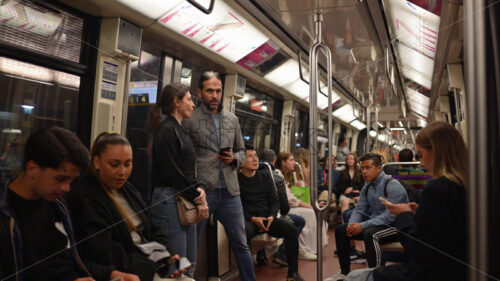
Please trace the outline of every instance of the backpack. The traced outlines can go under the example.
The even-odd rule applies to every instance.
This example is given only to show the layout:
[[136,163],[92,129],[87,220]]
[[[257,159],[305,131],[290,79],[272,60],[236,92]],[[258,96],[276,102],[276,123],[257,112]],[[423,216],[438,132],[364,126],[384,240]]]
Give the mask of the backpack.
[[[407,183],[394,179],[390,176],[386,179],[386,180],[384,184],[384,197],[387,197],[387,187],[389,183],[393,180],[395,180],[399,182],[404,188],[407,194],[409,203],[410,202],[415,202],[420,205],[420,194],[416,191],[414,187]],[[367,189],[366,188],[363,195],[367,196]]]

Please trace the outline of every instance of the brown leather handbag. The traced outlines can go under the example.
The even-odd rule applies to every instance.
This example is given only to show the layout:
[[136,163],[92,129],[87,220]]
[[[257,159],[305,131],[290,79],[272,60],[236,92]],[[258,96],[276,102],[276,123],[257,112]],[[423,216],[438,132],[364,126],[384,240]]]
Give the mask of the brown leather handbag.
[[176,201],[179,215],[180,223],[181,225],[186,226],[190,225],[197,222],[197,216],[198,212],[197,208],[195,204],[184,197],[180,195],[176,195]]

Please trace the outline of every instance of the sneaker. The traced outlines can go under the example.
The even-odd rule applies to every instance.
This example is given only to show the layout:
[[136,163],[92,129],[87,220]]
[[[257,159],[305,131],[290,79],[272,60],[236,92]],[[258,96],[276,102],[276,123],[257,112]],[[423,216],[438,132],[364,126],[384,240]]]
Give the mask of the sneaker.
[[317,260],[317,256],[315,254],[308,252],[299,252],[299,259],[310,260]]
[[268,259],[266,255],[265,249],[263,249],[258,252],[257,253],[256,262],[257,260],[257,266],[261,266],[269,264],[268,263]]
[[295,273],[291,275],[288,275],[286,281],[304,281],[304,279],[300,276],[298,272]]
[[357,252],[355,256],[356,257],[352,257],[351,255],[351,263],[358,264],[362,264],[367,262],[366,258],[366,254],[363,252]]
[[331,277],[324,280],[325,281],[334,281],[343,280],[347,278],[348,277],[340,272],[338,272],[338,273]]
[[274,257],[272,261],[273,263],[277,264],[281,267],[287,267],[288,265],[286,258],[286,256],[279,255],[278,252]]

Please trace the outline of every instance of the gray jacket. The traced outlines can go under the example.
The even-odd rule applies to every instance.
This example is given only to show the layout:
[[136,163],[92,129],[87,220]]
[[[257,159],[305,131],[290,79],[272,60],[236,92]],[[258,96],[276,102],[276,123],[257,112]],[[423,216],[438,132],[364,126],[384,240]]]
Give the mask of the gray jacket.
[[[187,134],[191,137],[195,150],[197,177],[207,184],[207,190],[212,191],[215,189],[219,179],[219,169],[223,169],[224,180],[229,193],[233,196],[239,195],[240,193],[237,175],[237,168],[245,161],[246,155],[245,148],[238,119],[233,113],[223,110],[220,113],[221,138],[219,147],[217,140],[216,126],[211,113],[203,103],[196,108],[191,118],[183,120],[182,126],[186,129]],[[220,149],[227,147],[232,147],[236,162],[227,165],[218,160],[216,156]]]

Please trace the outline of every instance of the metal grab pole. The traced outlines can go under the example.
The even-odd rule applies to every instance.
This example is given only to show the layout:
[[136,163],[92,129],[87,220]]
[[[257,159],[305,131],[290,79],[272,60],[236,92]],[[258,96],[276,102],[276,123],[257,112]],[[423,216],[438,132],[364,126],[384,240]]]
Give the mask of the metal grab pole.
[[[332,136],[332,84],[331,61],[331,54],[330,50],[326,44],[322,43],[321,34],[321,23],[323,20],[323,15],[320,13],[315,13],[314,18],[316,33],[315,42],[311,48],[309,61],[310,71],[310,86],[309,99],[310,115],[309,124],[310,132],[309,136],[310,152],[310,161],[311,165],[310,170],[310,192],[311,204],[315,212],[317,224],[317,280],[322,281],[323,277],[322,264],[322,234],[323,222],[322,215],[324,210],[329,207],[331,202],[332,186],[332,148],[333,143]],[[326,204],[320,207],[317,200],[318,195],[317,186],[317,127],[318,123],[317,110],[317,96],[319,89],[319,79],[318,54],[321,49],[326,55],[327,60],[328,100],[328,139],[329,143],[328,158],[329,159],[328,166],[329,171],[328,176],[328,195]]]
[[366,115],[367,113],[366,119],[366,123],[367,129],[366,127],[367,132],[366,139],[366,144],[365,148],[366,148],[365,154],[369,152],[370,150],[370,135],[371,127],[370,114],[372,105],[370,104],[369,104],[366,109]]

